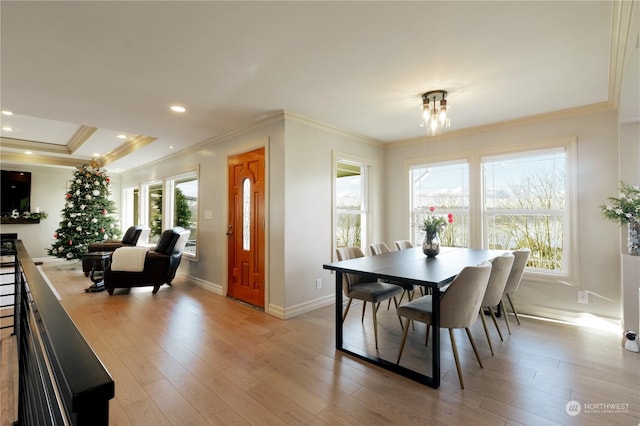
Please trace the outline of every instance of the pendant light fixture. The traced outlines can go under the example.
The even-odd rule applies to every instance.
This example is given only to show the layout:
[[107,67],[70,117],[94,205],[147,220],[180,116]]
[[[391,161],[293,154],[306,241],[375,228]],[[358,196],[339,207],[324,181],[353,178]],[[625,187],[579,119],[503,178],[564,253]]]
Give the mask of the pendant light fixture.
[[446,97],[447,97],[447,91],[443,90],[435,90],[424,93],[422,96],[423,104],[423,118],[421,126],[426,128],[427,135],[432,136],[439,135],[442,130],[450,127],[450,112]]

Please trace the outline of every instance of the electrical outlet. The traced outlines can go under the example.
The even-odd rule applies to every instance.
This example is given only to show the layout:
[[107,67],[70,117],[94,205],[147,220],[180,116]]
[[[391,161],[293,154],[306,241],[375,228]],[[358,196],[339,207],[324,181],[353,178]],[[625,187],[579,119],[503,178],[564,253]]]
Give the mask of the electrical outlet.
[[587,304],[588,304],[588,291],[582,290],[584,291],[578,291],[578,303]]
[[322,279],[318,278],[320,279],[316,279],[316,290],[320,290],[322,287]]

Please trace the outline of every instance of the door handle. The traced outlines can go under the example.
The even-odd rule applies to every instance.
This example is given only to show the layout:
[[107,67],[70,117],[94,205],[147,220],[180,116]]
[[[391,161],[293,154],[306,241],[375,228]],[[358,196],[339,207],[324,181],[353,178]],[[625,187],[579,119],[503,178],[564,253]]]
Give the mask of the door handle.
[[226,235],[229,237],[233,235],[232,229],[233,225],[231,224],[228,225],[228,231],[227,229]]

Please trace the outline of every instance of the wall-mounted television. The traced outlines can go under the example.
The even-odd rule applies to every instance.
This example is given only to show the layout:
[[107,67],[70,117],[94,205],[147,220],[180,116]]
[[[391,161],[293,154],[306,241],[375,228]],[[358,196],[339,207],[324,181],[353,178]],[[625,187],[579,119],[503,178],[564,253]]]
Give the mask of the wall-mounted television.
[[9,215],[15,210],[21,213],[30,211],[31,172],[1,170],[1,216]]

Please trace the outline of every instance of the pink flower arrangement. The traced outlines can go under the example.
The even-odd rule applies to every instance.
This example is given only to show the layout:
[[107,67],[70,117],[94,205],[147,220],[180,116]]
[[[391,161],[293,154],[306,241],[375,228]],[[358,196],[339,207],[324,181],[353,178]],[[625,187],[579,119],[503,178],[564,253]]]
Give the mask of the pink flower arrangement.
[[448,224],[453,223],[453,214],[449,212],[446,216],[440,215],[435,215],[436,208],[432,205],[429,209],[429,213],[424,217],[422,222],[420,225],[420,229],[426,233],[425,239],[430,240],[447,226]]

